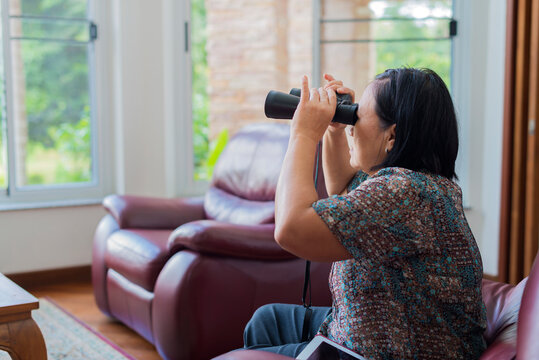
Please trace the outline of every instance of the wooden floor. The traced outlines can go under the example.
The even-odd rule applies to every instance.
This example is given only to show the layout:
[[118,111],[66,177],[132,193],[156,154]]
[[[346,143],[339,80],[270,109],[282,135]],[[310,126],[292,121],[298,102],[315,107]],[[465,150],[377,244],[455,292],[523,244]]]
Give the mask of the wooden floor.
[[122,324],[112,320],[100,312],[95,302],[90,282],[84,282],[78,281],[73,282],[41,286],[26,287],[25,289],[33,295],[38,298],[47,296],[55,302],[98,332],[106,337],[135,358],[142,360],[157,360],[161,359],[153,345],[148,342],[143,338]]

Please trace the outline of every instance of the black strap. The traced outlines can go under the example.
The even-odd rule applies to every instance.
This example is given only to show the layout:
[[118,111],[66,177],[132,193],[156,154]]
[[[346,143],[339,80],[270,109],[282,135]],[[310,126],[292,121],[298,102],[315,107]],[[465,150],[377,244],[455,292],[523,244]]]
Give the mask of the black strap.
[[[312,301],[310,281],[310,261],[306,261],[305,278],[303,290],[302,301],[303,305],[305,308],[305,312],[303,325],[302,332],[302,337],[301,342],[311,341],[310,336],[311,321],[312,309],[311,310]],[[309,290],[309,304],[306,303],[307,290]]]
[[[307,259],[306,263],[304,284],[302,298],[302,303],[304,307],[308,308],[312,305],[310,282],[310,268],[311,262]],[[307,290],[309,290],[309,303],[307,306],[306,302]]]
[[[303,325],[302,332],[302,337],[301,342],[305,342],[310,340],[310,330],[312,310],[311,307],[312,304],[310,280],[310,266],[311,262],[307,260],[306,262],[305,275],[304,285],[303,289],[302,300],[303,305],[305,308],[305,312]],[[309,290],[309,304],[306,303],[307,290]]]
[[303,321],[302,337],[301,342],[311,341],[310,334],[310,327],[312,312],[312,308],[308,307],[305,310],[304,323]]

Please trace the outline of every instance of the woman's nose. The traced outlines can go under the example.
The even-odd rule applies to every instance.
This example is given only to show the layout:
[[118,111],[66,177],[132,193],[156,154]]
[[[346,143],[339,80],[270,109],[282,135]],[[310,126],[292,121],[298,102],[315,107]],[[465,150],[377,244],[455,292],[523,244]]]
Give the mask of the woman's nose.
[[347,128],[347,132],[349,136],[353,136],[353,129],[354,127],[350,125],[348,125]]

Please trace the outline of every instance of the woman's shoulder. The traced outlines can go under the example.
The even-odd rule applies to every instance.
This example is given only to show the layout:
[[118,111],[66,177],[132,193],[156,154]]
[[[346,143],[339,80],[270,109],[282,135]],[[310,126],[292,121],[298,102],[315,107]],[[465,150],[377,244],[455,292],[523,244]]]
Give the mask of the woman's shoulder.
[[379,186],[396,187],[400,188],[410,186],[414,183],[423,181],[419,180],[424,176],[421,173],[404,168],[396,167],[387,167],[379,170],[373,174],[367,177],[362,183],[362,185],[367,186],[372,186],[374,185]]
[[420,192],[424,193],[429,192],[444,194],[452,196],[461,196],[461,191],[459,186],[453,181],[443,176],[399,167],[387,167],[379,170],[364,180],[357,189],[372,189],[390,191],[394,193],[408,194]]

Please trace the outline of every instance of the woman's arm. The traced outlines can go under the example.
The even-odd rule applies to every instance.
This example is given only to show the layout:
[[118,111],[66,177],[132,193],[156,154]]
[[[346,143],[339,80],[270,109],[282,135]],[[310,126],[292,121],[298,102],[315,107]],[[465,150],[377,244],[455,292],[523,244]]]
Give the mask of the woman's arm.
[[[346,187],[350,181],[357,172],[357,169],[352,168],[350,164],[350,158],[349,147],[345,131],[346,125],[335,123],[331,123],[324,135],[322,156],[324,176],[327,191],[329,195],[342,194],[346,192]],[[340,94],[349,94],[354,102],[355,94],[353,90],[343,86],[343,82],[335,79],[330,74],[324,74],[324,78],[329,82],[323,87],[326,89],[331,89]]]
[[351,258],[350,254],[339,242],[311,206],[318,198],[315,188],[312,174],[314,166],[316,147],[327,128],[334,114],[336,105],[336,96],[333,90],[313,89],[309,91],[307,78],[303,77],[301,100],[292,121],[289,145],[283,164],[276,191],[276,224],[275,237],[280,246],[299,257],[317,261],[336,261]]
[[342,194],[346,193],[346,187],[350,181],[358,171],[350,166],[350,162],[349,147],[344,128],[337,128],[329,127],[323,137],[322,157],[324,176],[327,191],[329,195]]

